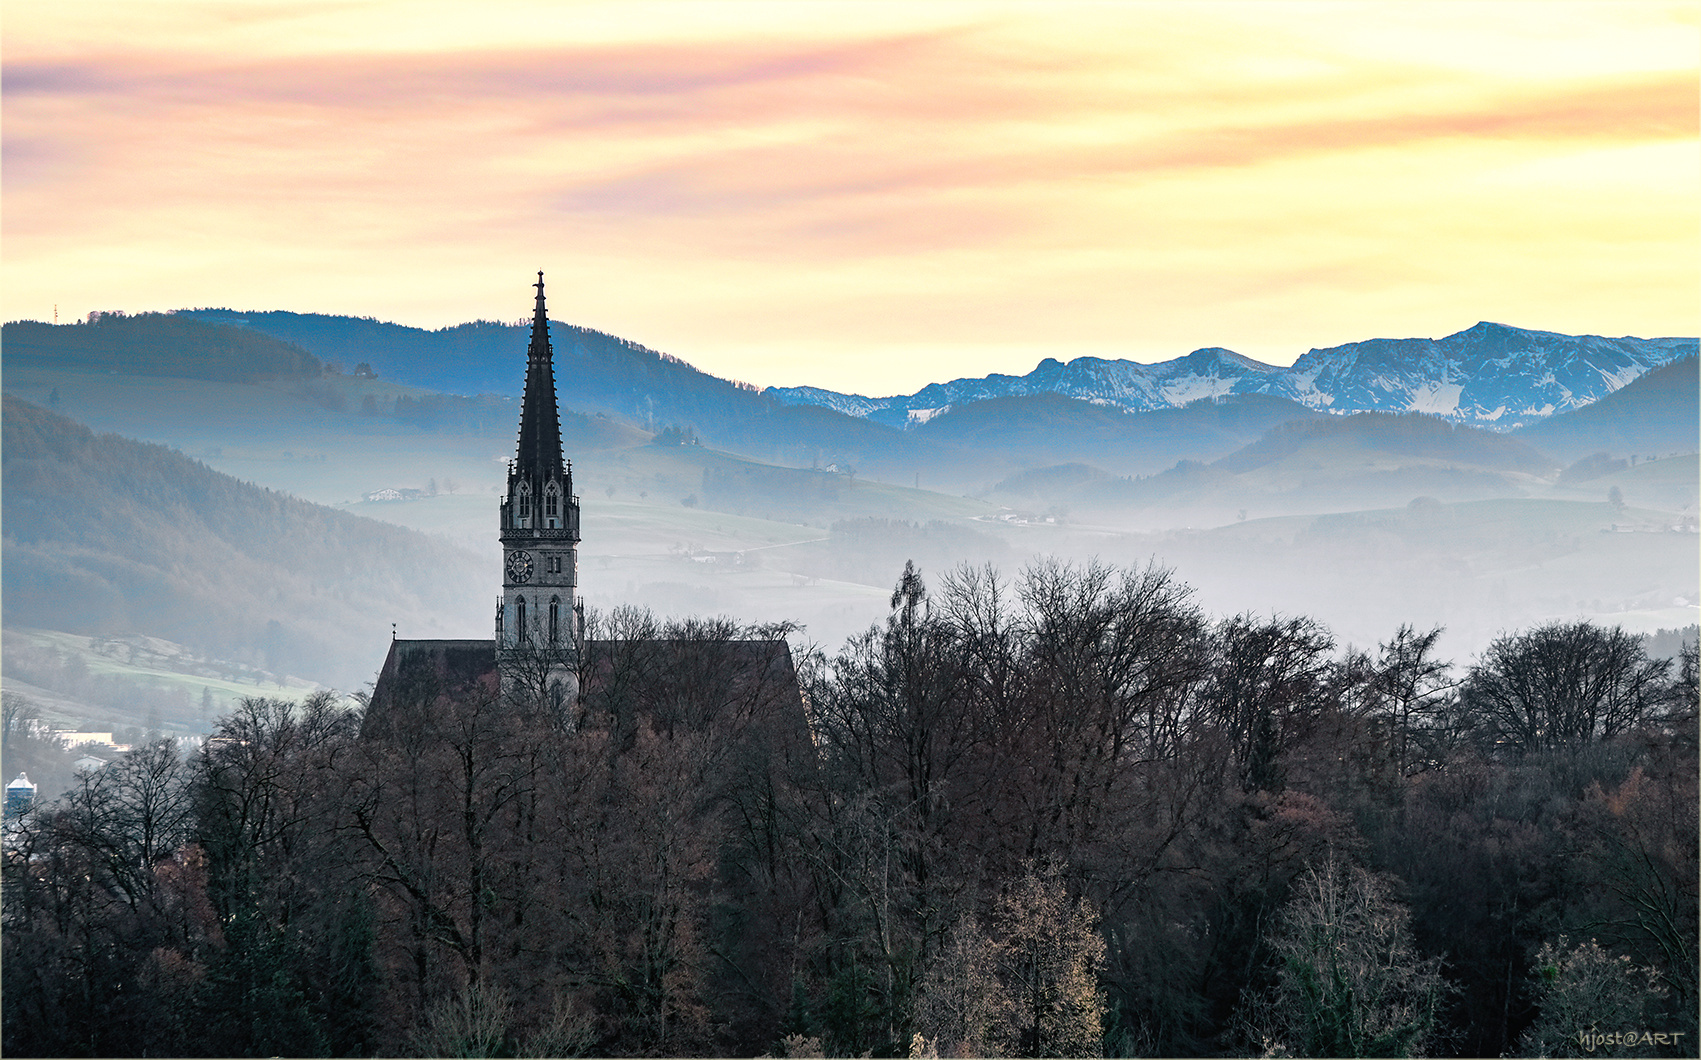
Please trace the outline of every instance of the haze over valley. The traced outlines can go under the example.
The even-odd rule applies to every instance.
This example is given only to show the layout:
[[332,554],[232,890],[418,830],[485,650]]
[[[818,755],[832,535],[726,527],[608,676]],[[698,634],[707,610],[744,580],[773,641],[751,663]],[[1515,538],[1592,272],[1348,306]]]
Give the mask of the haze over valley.
[[[1137,409],[1062,384],[1113,362],[1050,370],[1055,382],[966,391],[961,381],[924,417],[902,402],[860,411],[714,378],[633,342],[557,322],[553,330],[564,442],[584,508],[580,587],[590,606],[802,623],[805,637],[831,649],[882,617],[906,559],[934,577],[964,562],[1014,572],[1037,555],[1170,566],[1209,614],[1311,614],[1343,643],[1372,648],[1402,623],[1446,626],[1439,650],[1462,664],[1500,633],[1555,619],[1585,618],[1646,634],[1692,626],[1698,613],[1696,340],[1590,340],[1483,324],[1446,340],[1373,343],[1381,386],[1366,389],[1362,348],[1327,401],[1320,381],[1301,394],[1220,386]],[[73,326],[9,323],[4,333],[6,680],[68,724],[196,731],[243,689],[361,688],[372,680],[394,624],[400,637],[488,637],[498,570],[495,503],[512,450],[526,335],[521,326],[480,322],[432,332],[356,318],[205,310],[106,318]],[[1507,404],[1506,363],[1540,384],[1511,417],[1410,412],[1432,372]],[[1202,360],[1199,352],[1164,365],[1123,367],[1156,377]],[[1436,350],[1475,348],[1474,376]],[[114,680],[164,691],[125,699]],[[1246,365],[1218,350],[1211,365]]]

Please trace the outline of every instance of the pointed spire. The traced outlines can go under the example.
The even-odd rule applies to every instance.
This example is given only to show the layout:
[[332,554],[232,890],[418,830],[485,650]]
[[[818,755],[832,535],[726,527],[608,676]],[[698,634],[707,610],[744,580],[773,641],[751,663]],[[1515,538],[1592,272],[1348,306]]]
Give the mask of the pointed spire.
[[535,356],[541,334],[545,346],[547,347],[547,319],[546,312],[543,273],[540,269],[538,273],[538,282],[533,285],[537,290],[534,311],[532,342],[532,350]]
[[549,478],[565,478],[551,348],[546,311],[543,274],[540,270],[535,286],[537,291],[522,407],[518,447],[513,474],[540,484]]

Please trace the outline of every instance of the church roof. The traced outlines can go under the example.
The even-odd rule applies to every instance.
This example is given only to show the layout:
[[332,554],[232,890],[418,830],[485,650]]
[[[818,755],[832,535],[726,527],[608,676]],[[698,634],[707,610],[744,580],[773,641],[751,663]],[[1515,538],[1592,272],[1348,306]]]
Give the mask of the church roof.
[[522,405],[515,470],[518,477],[539,481],[565,478],[556,391],[545,301],[543,274],[540,270],[537,290]]
[[[662,729],[702,727],[723,713],[763,715],[763,727],[791,746],[808,746],[808,728],[801,691],[788,644],[781,639],[733,640],[710,637],[586,641],[586,704],[632,711]],[[494,640],[394,640],[377,679],[361,732],[368,737],[393,736],[395,719],[409,714],[406,706],[442,695],[495,695],[499,684]]]

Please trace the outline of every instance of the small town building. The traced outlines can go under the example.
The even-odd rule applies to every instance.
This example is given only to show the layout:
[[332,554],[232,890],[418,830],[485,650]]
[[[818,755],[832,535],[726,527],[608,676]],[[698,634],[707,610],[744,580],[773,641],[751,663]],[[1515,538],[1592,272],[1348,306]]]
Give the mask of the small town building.
[[38,789],[37,785],[30,781],[26,773],[22,773],[5,787],[4,815],[9,818],[18,817],[28,810],[32,804]]

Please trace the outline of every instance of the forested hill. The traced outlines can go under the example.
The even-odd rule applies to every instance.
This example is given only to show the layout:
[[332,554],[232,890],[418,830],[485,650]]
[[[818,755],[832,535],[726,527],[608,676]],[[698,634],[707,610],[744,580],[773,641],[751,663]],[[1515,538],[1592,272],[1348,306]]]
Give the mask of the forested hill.
[[[365,361],[382,377],[413,386],[466,395],[489,393],[518,396],[523,380],[523,360],[529,325],[476,321],[433,331],[362,317],[280,311],[237,311],[219,308],[178,310],[173,316],[236,327],[289,342],[346,371]],[[567,326],[552,323],[552,334],[559,343]],[[514,371],[515,353],[520,351],[522,372]],[[610,336],[600,336],[616,345],[630,345]]]
[[1539,474],[1554,469],[1555,461],[1525,442],[1466,425],[1452,424],[1423,414],[1364,412],[1342,417],[1326,417],[1286,423],[1271,429],[1262,439],[1214,463],[1216,467],[1239,473],[1279,460],[1312,445],[1322,444],[1337,449],[1352,446],[1411,457],[1441,460],[1483,468]]
[[385,652],[390,621],[414,637],[475,636],[482,632],[483,601],[498,577],[470,553],[409,529],[354,516],[239,481],[166,448],[91,430],[8,395],[3,412],[3,571],[6,623],[88,634],[139,632],[191,645],[210,654],[351,689],[371,680]]
[[133,315],[105,314],[87,323],[59,326],[32,321],[7,322],[0,337],[7,363],[35,363],[57,367],[234,382],[254,382],[267,379],[317,377],[323,370],[322,362],[299,346],[269,335],[226,324],[212,323],[172,314],[148,313]]
[[[669,426],[690,427],[707,444],[769,462],[809,465],[819,459],[850,465],[871,473],[908,476],[918,469],[976,463],[978,458],[888,427],[821,408],[785,405],[751,386],[706,374],[681,359],[599,331],[555,321],[550,323],[559,399],[564,408],[615,415],[654,432]],[[493,393],[517,395],[523,382],[529,325],[480,321],[432,331],[362,318],[271,311],[237,312],[226,309],[179,310],[179,317],[241,326],[301,345],[313,354],[345,369],[364,361],[380,376],[409,385],[462,394]]]
[[[519,396],[530,324],[475,321],[432,331],[368,318],[279,311],[234,311],[226,309],[179,310],[174,317],[234,326],[296,344],[320,358],[347,369],[360,362],[368,363],[380,376],[413,386],[460,394],[496,393]],[[564,403],[584,406],[583,394],[615,400],[622,415],[646,411],[623,399],[641,389],[656,393],[659,416],[666,393],[687,404],[713,404],[753,410],[769,406],[752,387],[705,374],[684,361],[610,334],[551,320],[550,332],[557,359],[557,373]]]
[[1602,450],[1618,456],[1634,454],[1658,456],[1696,452],[1701,445],[1701,381],[1697,358],[1693,356],[1656,368],[1591,405],[1555,416],[1516,432],[1517,436],[1569,461]]
[[1326,415],[1284,398],[1261,394],[1235,394],[1217,398],[1203,398],[1180,407],[1131,412],[1114,405],[1092,403],[1053,392],[981,400],[948,408],[912,429],[916,436],[969,451],[999,449],[1018,452],[1032,464],[1064,464],[1085,460],[1095,467],[1118,474],[1146,474],[1173,466],[1179,457],[1207,459],[1225,455],[1259,439],[1267,430],[1289,421],[1311,419]]

